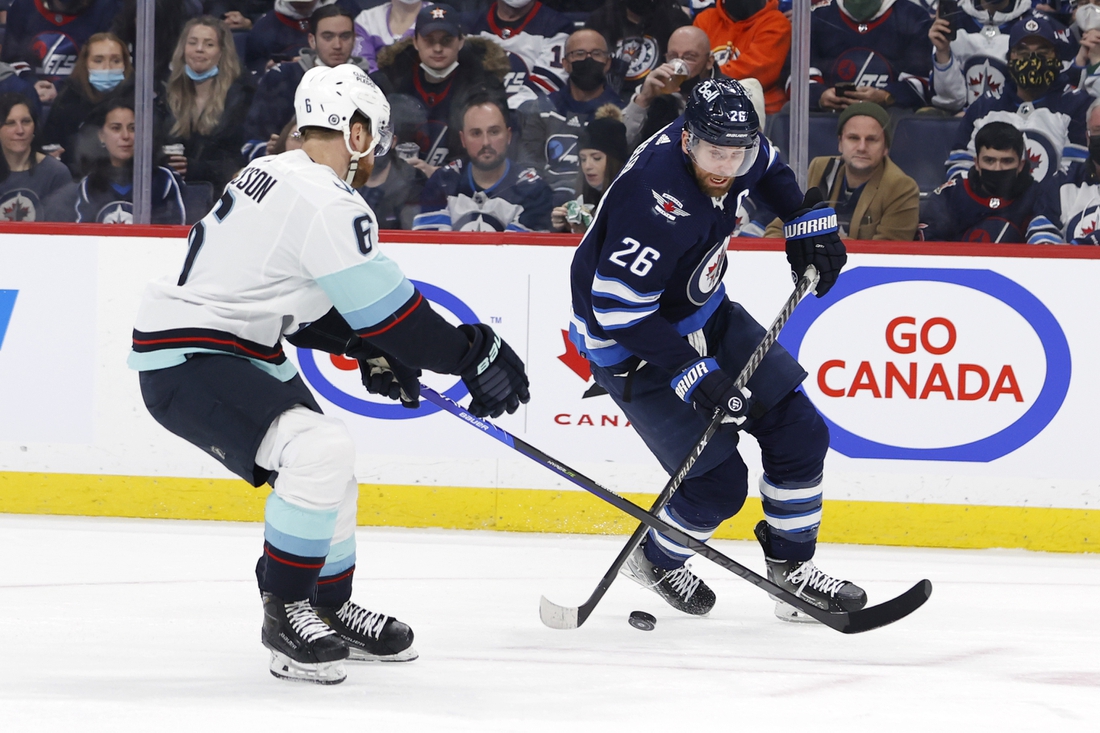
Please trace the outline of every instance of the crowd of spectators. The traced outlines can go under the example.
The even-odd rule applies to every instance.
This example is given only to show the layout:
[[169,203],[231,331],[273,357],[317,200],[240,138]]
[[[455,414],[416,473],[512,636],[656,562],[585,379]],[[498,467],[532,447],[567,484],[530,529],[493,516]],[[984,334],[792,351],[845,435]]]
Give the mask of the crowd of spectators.
[[[789,4],[771,0],[409,0],[155,0],[152,221],[180,225],[201,219],[228,181],[252,158],[300,147],[293,106],[296,85],[310,67],[354,64],[369,74],[390,99],[395,143],[360,190],[386,229],[580,232],[634,148],[682,113],[688,91],[704,78],[734,77],[748,89],[779,155],[787,149],[791,32]],[[1100,0],[815,0],[810,25],[811,149],[808,179],[836,209],[846,237],[858,239],[1098,244],[1100,236]],[[133,222],[136,0],[0,0],[0,221]],[[777,236],[778,221],[744,200],[739,236]],[[925,150],[941,149],[949,139],[941,174],[929,176]]]

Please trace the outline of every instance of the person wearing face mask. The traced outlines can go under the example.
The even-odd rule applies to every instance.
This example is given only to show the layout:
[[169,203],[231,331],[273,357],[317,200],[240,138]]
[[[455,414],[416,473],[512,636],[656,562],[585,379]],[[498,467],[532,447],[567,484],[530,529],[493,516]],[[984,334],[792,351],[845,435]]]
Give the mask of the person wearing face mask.
[[705,32],[691,24],[676,29],[668,38],[668,50],[665,56],[666,61],[648,74],[623,111],[623,118],[628,130],[628,142],[634,147],[683,113],[689,93],[703,79],[725,77],[717,67],[710,52],[710,41]]
[[1023,133],[1009,122],[991,121],[978,130],[975,139],[977,154],[975,164],[965,175],[950,180],[935,190],[921,205],[919,238],[928,241],[1018,243],[1027,242],[1027,230],[1032,221],[1041,189],[1030,174]]
[[[172,73],[155,103],[154,114],[158,139],[166,148],[167,164],[188,182],[204,181],[212,184],[215,191],[221,191],[227,182],[245,163],[242,147],[245,141],[244,122],[253,98],[254,90],[250,75],[241,68],[230,31],[223,22],[211,16],[202,16],[185,23],[173,55]],[[183,145],[183,151],[166,147]]]
[[[81,50],[71,75],[62,85],[59,93],[43,126],[42,141],[43,145],[58,146],[57,154],[76,176],[86,173],[79,170],[78,149],[81,127],[99,106],[133,94],[133,67],[129,51],[121,39],[109,33],[101,33],[91,36]],[[93,140],[89,143],[94,146],[99,144]]]
[[1038,181],[1087,157],[1085,115],[1092,98],[1084,92],[1065,89],[1068,83],[1056,50],[1056,40],[1068,32],[1057,30],[1045,17],[1032,17],[1017,22],[1011,29],[1007,62],[1009,77],[999,98],[987,93],[968,107],[959,126],[945,165],[948,179],[964,175],[973,164],[976,152],[975,135],[988,121],[1008,121],[1023,131],[1032,176]]
[[1093,99],[1087,111],[1087,127],[1089,156],[1086,161],[1073,163],[1065,173],[1060,172],[1044,183],[1034,218],[1028,231],[1028,243],[1064,243],[1090,245],[1100,245],[1100,99]]
[[9,8],[3,45],[0,60],[23,68],[35,84],[41,103],[48,104],[53,102],[60,90],[61,83],[65,81],[74,69],[82,49],[93,35],[111,30],[112,22],[122,8],[122,0],[13,0]]
[[908,0],[838,0],[834,3],[814,9],[811,18],[810,63],[810,105],[824,111],[838,112],[856,102],[872,102],[883,107],[913,110],[926,105],[931,51],[928,33],[930,22],[926,13]]
[[259,78],[255,94],[244,125],[247,142],[245,147],[248,158],[264,154],[266,146],[293,115],[293,102],[296,88],[306,72],[317,66],[333,67],[347,63],[367,71],[370,63],[352,53],[356,43],[353,14],[337,3],[319,6],[309,17],[308,24],[307,45],[297,51],[295,60],[277,64]]
[[568,77],[566,87],[545,97],[527,102],[520,108],[521,140],[520,162],[538,166],[554,193],[554,205],[558,206],[577,195],[577,175],[579,171],[578,142],[582,129],[595,118],[596,111],[604,105],[624,106],[620,97],[605,84],[605,75],[612,65],[607,43],[602,34],[590,29],[582,29],[571,34],[566,43],[563,65]]
[[690,20],[676,0],[609,0],[602,8],[594,12],[587,20],[586,27],[596,30],[604,36],[613,52],[613,62],[608,74],[608,84],[624,99],[629,99],[667,55],[668,43],[671,33],[678,28],[690,25]]
[[[1069,61],[1077,52],[1077,44],[1065,31],[1062,25],[1034,8],[1031,0],[958,0],[959,11],[951,18],[934,18],[928,33],[934,49],[931,79],[932,93],[931,102],[934,107],[953,113],[959,112],[987,93],[998,98],[1002,94],[1006,80],[1010,78],[1006,61],[1009,49],[1009,33],[1014,24],[1034,18],[1044,18],[1055,30],[1055,45],[1059,59]],[[951,39],[952,29],[956,35]]]
[[378,58],[379,71],[371,76],[391,101],[395,133],[404,141],[417,144],[419,153],[406,162],[430,178],[439,167],[457,159],[462,151],[454,115],[472,90],[487,89],[504,96],[503,80],[509,72],[509,61],[500,46],[481,38],[464,35],[458,13],[448,4],[424,6],[418,15],[413,38],[383,49]]
[[354,54],[367,60],[371,72],[377,70],[376,56],[382,48],[412,37],[414,33],[414,28],[420,9],[432,3],[419,0],[392,0],[362,11],[355,19],[356,44]]
[[717,0],[716,5],[700,13],[694,20],[694,25],[702,29],[709,36],[713,58],[723,74],[733,79],[756,78],[764,88],[766,113],[771,114],[778,112],[787,101],[787,96],[779,80],[791,45],[791,23],[778,9],[778,0]]
[[255,22],[246,39],[245,66],[255,74],[261,74],[280,63],[297,60],[301,48],[307,45],[310,31],[310,17],[319,8],[337,4],[353,18],[362,10],[355,0],[275,0],[273,9]]
[[563,62],[564,46],[569,34],[575,29],[571,19],[536,0],[496,0],[488,8],[467,13],[462,17],[462,25],[469,35],[482,37],[501,46],[508,55],[511,72],[506,90],[510,109],[517,110],[523,103],[562,89],[566,81]]

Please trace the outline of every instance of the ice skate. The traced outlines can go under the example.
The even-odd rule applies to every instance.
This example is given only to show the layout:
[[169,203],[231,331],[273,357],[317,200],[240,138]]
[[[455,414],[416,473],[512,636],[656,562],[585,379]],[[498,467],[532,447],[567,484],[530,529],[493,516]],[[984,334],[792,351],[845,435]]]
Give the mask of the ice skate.
[[654,566],[644,555],[644,542],[639,544],[628,558],[621,572],[645,587],[660,595],[669,605],[685,613],[702,616],[710,612],[717,600],[713,591],[685,565],[673,570],[668,570]]
[[[833,578],[816,567],[812,560],[802,561],[786,561],[774,559],[770,556],[767,520],[760,520],[753,532],[764,550],[769,580],[783,589],[813,605],[830,612],[848,612],[860,610],[866,605],[867,597],[863,589],[848,581]],[[776,601],[775,614],[781,620],[804,623],[813,623],[817,620],[773,596]]]
[[316,614],[345,642],[349,649],[348,661],[369,661],[400,662],[416,660],[418,653],[411,647],[414,635],[410,627],[394,618],[381,613],[369,611],[348,600],[339,608],[315,607]]
[[343,662],[349,655],[348,646],[320,619],[307,600],[288,603],[269,593],[262,593],[264,608],[264,622],[262,632],[262,644],[272,652],[270,670],[273,675],[282,679],[311,682],[328,685],[341,683],[346,677]]

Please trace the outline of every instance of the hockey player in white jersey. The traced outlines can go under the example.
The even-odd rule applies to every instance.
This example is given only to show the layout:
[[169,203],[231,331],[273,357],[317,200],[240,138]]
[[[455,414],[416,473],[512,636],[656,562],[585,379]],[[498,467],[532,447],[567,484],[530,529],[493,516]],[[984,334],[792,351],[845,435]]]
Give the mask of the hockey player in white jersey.
[[393,261],[379,250],[376,216],[354,189],[368,178],[375,154],[388,144],[389,103],[357,66],[308,70],[296,91],[295,106],[303,149],[255,160],[231,181],[212,211],[192,228],[183,271],[148,285],[136,320],[130,366],[140,371],[141,392],[151,415],[167,429],[199,447],[256,487],[270,481],[274,489],[266,501],[264,551],[256,569],[264,610],[262,643],[272,651],[271,671],[276,677],[334,685],[346,677],[342,661],[404,661],[416,659],[411,628],[385,614],[369,611],[351,601],[358,487],[354,474],[355,445],[341,421],[325,416],[284,352],[281,341],[358,358],[366,389],[417,406],[420,368],[460,376],[472,394],[471,412],[485,417],[514,411],[530,398],[523,362],[486,324],[451,325],[435,312]]

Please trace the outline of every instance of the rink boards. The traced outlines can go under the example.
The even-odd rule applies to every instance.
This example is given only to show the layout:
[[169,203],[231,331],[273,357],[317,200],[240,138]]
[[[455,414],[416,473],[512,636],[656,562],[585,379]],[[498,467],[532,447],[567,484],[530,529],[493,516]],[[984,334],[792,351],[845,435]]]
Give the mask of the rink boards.
[[[1100,277],[1100,248],[853,243],[848,267],[829,297],[803,301],[780,339],[809,372],[803,387],[830,424],[832,447],[826,464],[824,541],[950,547],[1017,547],[1041,550],[1093,551],[1100,537],[1100,477],[1095,416],[1100,408],[1100,315],[1092,292]],[[178,275],[186,247],[184,228],[30,228],[8,225],[0,237],[0,512],[260,520],[266,492],[233,478],[207,455],[168,434],[151,419],[142,405],[135,374],[125,367],[134,313],[148,279]],[[585,363],[568,344],[569,270],[575,239],[542,235],[454,234],[385,233],[383,247],[447,318],[490,322],[527,362],[534,398],[523,410],[498,421],[506,430],[610,488],[646,502],[667,480],[608,396],[585,396],[593,385]],[[326,412],[345,419],[357,442],[361,524],[586,533],[630,532],[632,524],[594,497],[428,405],[415,412],[367,396],[353,362],[288,348]],[[732,243],[724,285],[764,325],[770,322],[792,289],[780,241]],[[751,497],[744,511],[721,528],[718,537],[747,538],[761,510]],[[741,442],[755,497],[760,466],[751,436]],[[424,381],[459,400],[466,392],[455,378],[432,375]]]

